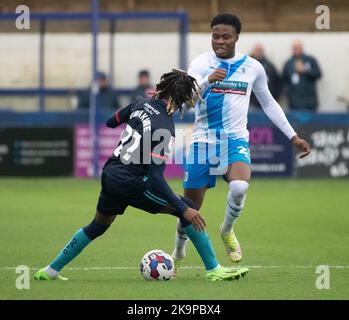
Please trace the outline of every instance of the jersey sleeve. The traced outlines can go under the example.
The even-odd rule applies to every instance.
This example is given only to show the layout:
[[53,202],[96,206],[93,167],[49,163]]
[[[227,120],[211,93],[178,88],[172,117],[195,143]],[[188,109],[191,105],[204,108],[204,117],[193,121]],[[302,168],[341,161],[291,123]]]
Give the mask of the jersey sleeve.
[[166,163],[159,164],[151,163],[148,167],[148,173],[149,177],[154,185],[156,185],[156,189],[160,196],[169,203],[172,207],[176,209],[177,212],[183,215],[187,208],[187,206],[172,190],[165,179],[163,175],[165,169]]
[[205,54],[203,54],[193,59],[189,66],[188,70],[188,74],[196,79],[197,82],[200,88],[200,92],[204,92],[210,84],[208,79],[208,75],[206,76],[204,75],[205,69],[206,64],[207,66],[207,59]]
[[165,136],[164,139],[160,141],[153,143],[150,154],[150,163],[148,166],[148,175],[150,180],[151,180],[160,196],[170,204],[180,214],[184,213],[188,207],[172,190],[168,184],[164,177],[164,171],[166,166],[166,162],[168,157],[170,153],[170,150],[174,141],[173,137],[166,138]]
[[133,103],[129,104],[129,105],[122,109],[117,111],[116,113],[109,117],[106,123],[107,126],[111,128],[114,128],[118,126],[123,123],[127,122],[129,118],[131,113],[132,113]]
[[258,61],[257,66],[257,75],[253,85],[252,89],[256,96],[264,111],[270,120],[290,139],[296,135],[296,133],[290,124],[286,117],[284,112],[280,106],[270,93],[267,83],[267,76],[265,71],[262,65]]

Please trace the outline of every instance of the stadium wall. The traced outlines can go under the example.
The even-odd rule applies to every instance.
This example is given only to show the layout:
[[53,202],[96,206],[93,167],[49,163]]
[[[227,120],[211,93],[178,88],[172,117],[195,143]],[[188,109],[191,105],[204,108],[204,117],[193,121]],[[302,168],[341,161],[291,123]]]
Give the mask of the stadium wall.
[[[347,58],[349,51],[349,32],[335,32],[331,33],[243,33],[237,47],[240,52],[249,52],[255,43],[260,42],[265,46],[267,55],[280,72],[284,63],[290,55],[290,45],[295,38],[304,41],[305,52],[317,58],[323,73],[323,77],[318,84],[318,89],[320,104],[320,111],[331,112],[346,111],[346,105],[337,100],[337,96],[346,94],[349,90],[349,67],[347,63]],[[114,74],[116,87],[129,88],[135,86],[137,73],[140,69],[147,68],[151,70],[154,83],[163,72],[174,66],[178,66],[178,47],[179,43],[178,34],[172,33],[123,33],[115,35],[115,65]],[[67,33],[62,34],[50,33],[45,36],[46,53],[45,60],[46,73],[45,78],[45,84],[49,87],[64,87],[81,88],[87,86],[90,78],[91,62],[91,35]],[[10,70],[0,77],[0,87],[6,88],[35,87],[38,82],[38,35],[32,34],[12,34],[0,33],[0,43],[6,43],[6,47],[2,47],[0,51],[0,70]],[[189,49],[188,56],[190,60],[202,52],[210,50],[210,33],[190,33],[188,39]],[[99,36],[99,69],[108,71],[108,55],[109,35],[104,33]],[[21,110],[38,110],[34,99],[32,105],[28,104]],[[62,109],[71,107],[64,105]]]

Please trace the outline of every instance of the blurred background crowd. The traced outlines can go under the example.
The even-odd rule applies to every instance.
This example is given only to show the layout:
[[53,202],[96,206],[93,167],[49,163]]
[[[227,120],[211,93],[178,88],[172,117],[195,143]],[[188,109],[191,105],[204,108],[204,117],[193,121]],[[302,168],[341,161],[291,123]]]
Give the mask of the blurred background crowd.
[[[315,57],[305,53],[303,47],[303,43],[299,40],[295,40],[292,44],[292,53],[290,57],[284,64],[282,71],[277,70],[272,61],[266,56],[264,47],[262,43],[255,44],[249,55],[259,61],[265,69],[267,76],[269,89],[276,100],[280,100],[280,97],[284,94],[287,99],[287,109],[294,110],[316,112],[318,108],[317,82],[322,76],[321,69]],[[108,76],[103,72],[98,72],[97,77],[99,86],[101,101],[101,107],[107,109],[116,109],[120,108],[119,99],[116,92],[111,88],[108,80]],[[142,70],[138,72],[137,82],[137,86],[130,92],[130,102],[139,97],[151,97],[155,89],[151,79],[149,70]],[[89,108],[89,88],[77,98],[79,99],[72,104],[73,108]],[[252,92],[250,103],[250,112],[256,112],[260,111],[261,106],[254,94]]]
[[[210,19],[219,13],[225,12],[237,15],[242,23],[242,30],[235,50],[250,55],[262,64],[266,72],[271,93],[285,111],[289,120],[299,134],[311,143],[312,154],[301,161],[295,156],[287,138],[271,123],[262,110],[255,96],[251,96],[248,123],[250,135],[252,169],[254,176],[327,176],[336,177],[349,176],[349,2],[345,0],[331,0],[320,3],[316,0],[136,0],[1,0],[0,8],[0,175],[73,175],[77,177],[95,177],[114,149],[121,131],[106,129],[104,123],[109,115],[138,97],[151,96],[161,75],[173,68],[187,70],[190,62],[200,54],[211,50]],[[191,130],[194,122],[193,108],[181,119],[175,114],[176,129]],[[183,168],[172,163],[166,173],[170,177],[183,178]],[[175,152],[180,153],[184,146],[179,144],[175,146]]]
[[[161,74],[173,67],[186,67],[195,56],[210,49],[210,33],[209,22],[212,16],[220,12],[229,12],[238,15],[242,22],[242,32],[236,50],[250,55],[261,62],[267,73],[271,92],[285,110],[292,110],[316,112],[333,112],[346,111],[349,104],[349,67],[346,60],[349,50],[349,19],[349,2],[342,0],[328,1],[328,29],[319,29],[316,25],[316,19],[324,20],[323,11],[316,12],[319,3],[314,0],[297,1],[253,0],[240,1],[214,0],[192,1],[129,0],[121,1],[99,0],[99,13],[130,14],[123,17],[101,19],[98,28],[98,79],[101,107],[108,109],[120,108],[139,95],[149,95]],[[0,68],[7,71],[0,74],[0,110],[25,111],[68,111],[88,109],[89,95],[88,89],[91,85],[92,41],[91,21],[78,14],[91,12],[91,1],[79,0],[73,2],[48,0],[44,2],[36,0],[18,1],[2,0],[0,7]],[[5,15],[14,14],[18,5],[26,5],[32,14],[29,29],[18,30],[15,26],[14,18],[10,19]],[[250,112],[260,111],[258,101],[252,95]],[[184,14],[186,18],[175,19],[166,13]],[[142,17],[143,13],[154,13],[154,18]],[[45,15],[39,19],[34,19],[36,13]],[[57,13],[68,16],[53,17]],[[157,15],[165,13],[162,20]],[[141,14],[136,17],[131,14]]]

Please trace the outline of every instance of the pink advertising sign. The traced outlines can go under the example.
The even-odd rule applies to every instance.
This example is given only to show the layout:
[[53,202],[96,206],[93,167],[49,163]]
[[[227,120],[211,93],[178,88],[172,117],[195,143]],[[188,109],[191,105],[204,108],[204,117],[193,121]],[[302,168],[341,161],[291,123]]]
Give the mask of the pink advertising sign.
[[[74,131],[74,175],[77,177],[92,177],[93,173],[92,160],[93,156],[92,151],[88,124],[80,124],[75,126]],[[126,125],[122,125],[114,129],[110,129],[102,125],[99,128],[99,172],[100,172],[104,164],[113,153],[120,140],[120,137]],[[169,178],[182,178],[184,172],[182,164],[175,164],[173,160],[171,163],[167,165],[165,172],[165,176]]]
[[[92,161],[92,150],[91,146],[89,124],[80,124],[75,126],[74,133],[74,175],[77,177],[92,177],[93,172]],[[113,153],[119,141],[122,132],[125,126],[121,126],[115,129],[111,129],[101,125],[99,128],[99,170],[101,170],[104,164]]]

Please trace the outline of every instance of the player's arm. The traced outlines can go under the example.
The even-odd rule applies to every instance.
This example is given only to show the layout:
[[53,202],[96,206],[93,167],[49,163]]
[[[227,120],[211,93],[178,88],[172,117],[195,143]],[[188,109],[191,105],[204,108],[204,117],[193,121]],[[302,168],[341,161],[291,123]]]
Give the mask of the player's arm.
[[257,76],[253,85],[253,90],[256,96],[264,111],[270,120],[290,139],[292,143],[301,153],[300,158],[307,156],[310,152],[310,147],[307,141],[300,138],[290,124],[286,117],[284,112],[280,106],[277,102],[273,97],[270,92],[267,85],[267,77],[264,68],[258,63],[258,71]]
[[106,125],[111,128],[114,128],[118,126],[123,123],[127,122],[132,111],[133,102],[131,104],[120,110],[119,110],[114,114],[110,116],[106,122]]
[[204,73],[205,69],[207,68],[206,55],[201,55],[197,57],[190,63],[190,65],[188,69],[188,74],[196,79],[197,82],[200,88],[200,92],[202,93],[207,89],[210,84],[215,82],[224,80],[226,75],[226,71],[225,69],[217,68],[212,68],[212,73],[209,74],[205,76]]
[[[165,200],[174,208],[181,214],[184,214],[188,207],[172,190],[165,179],[163,174],[166,166],[165,161],[161,163],[157,164],[152,161],[152,163],[148,165],[148,175],[152,182],[156,187],[157,190],[161,197]],[[152,157],[162,157],[164,156],[153,154],[152,153]]]
[[206,225],[204,218],[193,208],[188,207],[181,199],[181,198],[174,193],[168,184],[163,175],[164,170],[166,166],[164,162],[161,164],[157,164],[153,163],[149,165],[148,175],[151,180],[153,184],[157,186],[157,193],[173,207],[179,214],[183,215],[184,218],[190,222],[197,231],[202,231],[205,229]]

